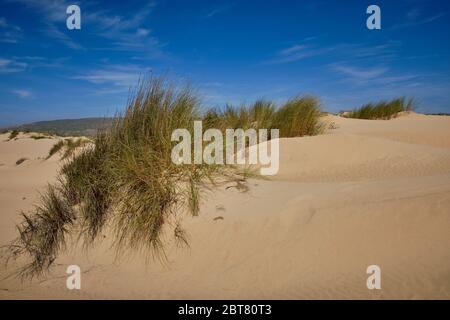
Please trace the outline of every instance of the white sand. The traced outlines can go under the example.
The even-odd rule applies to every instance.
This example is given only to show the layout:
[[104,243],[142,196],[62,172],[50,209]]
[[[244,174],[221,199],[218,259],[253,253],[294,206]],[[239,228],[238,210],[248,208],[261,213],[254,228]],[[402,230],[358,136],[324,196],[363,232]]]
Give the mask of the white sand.
[[[183,227],[189,234],[190,249],[179,249],[168,243],[168,263],[164,265],[156,261],[147,261],[139,254],[118,262],[114,261],[114,253],[109,247],[111,238],[107,233],[105,240],[87,252],[76,248],[58,258],[48,278],[22,283],[16,279],[0,280],[0,298],[51,298],[74,299],[84,298],[213,299],[243,298],[268,299],[341,298],[366,299],[382,299],[450,298],[450,117],[421,115],[410,113],[389,121],[353,120],[328,115],[327,120],[339,127],[320,136],[280,140],[280,173],[271,181],[251,180],[250,191],[243,193],[233,188],[219,190],[205,199],[198,218],[183,218]],[[0,135],[0,244],[7,244],[16,234],[14,224],[20,221],[19,210],[29,210],[48,181],[54,181],[59,164],[56,157],[43,161],[55,140],[34,140],[21,136],[18,140],[6,142],[8,136]],[[65,270],[69,264],[78,264],[82,270],[82,289],[69,291],[65,286],[66,277]],[[382,290],[368,290],[366,286],[366,267],[373,264],[380,266],[382,273]],[[15,161],[22,157],[31,159],[16,167]],[[1,279],[11,271],[1,268]]]

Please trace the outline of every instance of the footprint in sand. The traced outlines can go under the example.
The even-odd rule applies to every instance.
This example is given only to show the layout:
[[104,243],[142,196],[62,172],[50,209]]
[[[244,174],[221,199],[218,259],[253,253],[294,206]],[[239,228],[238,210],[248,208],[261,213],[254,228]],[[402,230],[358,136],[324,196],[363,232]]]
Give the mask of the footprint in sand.
[[227,190],[231,188],[236,188],[239,192],[243,192],[244,193],[249,191],[249,187],[245,184],[245,182],[240,181],[236,181],[236,185],[228,186],[224,189]]
[[216,208],[216,211],[226,211],[225,207],[222,205],[218,205],[214,208]]

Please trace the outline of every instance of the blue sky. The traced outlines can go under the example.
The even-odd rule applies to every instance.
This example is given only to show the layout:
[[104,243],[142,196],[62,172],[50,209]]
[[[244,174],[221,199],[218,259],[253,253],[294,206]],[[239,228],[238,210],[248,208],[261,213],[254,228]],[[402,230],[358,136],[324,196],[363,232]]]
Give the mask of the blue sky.
[[[125,106],[130,86],[135,85],[140,74],[148,72],[163,74],[176,81],[188,81],[199,90],[205,106],[221,106],[227,103],[249,103],[258,98],[270,99],[280,103],[292,96],[310,94],[319,96],[325,110],[333,112],[356,107],[364,103],[399,96],[414,96],[419,103],[419,112],[450,112],[450,1],[403,0],[379,1],[211,1],[182,0],[128,1],[0,0],[0,126],[42,120],[111,115]],[[66,7],[75,3],[81,7],[81,30],[68,30],[66,26]],[[381,7],[381,30],[368,30],[366,26],[366,9],[371,3]]]

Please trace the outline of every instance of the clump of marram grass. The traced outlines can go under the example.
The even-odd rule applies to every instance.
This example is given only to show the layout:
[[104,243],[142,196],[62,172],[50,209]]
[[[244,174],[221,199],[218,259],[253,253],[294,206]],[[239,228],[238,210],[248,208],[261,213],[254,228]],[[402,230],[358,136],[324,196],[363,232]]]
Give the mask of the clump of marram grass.
[[273,120],[275,113],[276,115],[275,108],[275,104],[269,101],[261,100],[257,100],[249,109],[250,116],[252,123],[252,127],[257,128],[273,128],[274,126]]
[[251,128],[256,129],[280,129],[279,137],[299,137],[307,135],[311,136],[322,133],[325,127],[324,123],[321,121],[322,113],[318,99],[310,96],[291,99],[277,109],[274,103],[260,99],[248,107],[242,106],[238,108],[228,105],[222,111],[217,109],[210,109],[204,114],[203,119],[204,126],[208,128],[220,128],[222,131],[228,128],[234,129],[238,128],[247,129]]
[[73,139],[72,138],[64,140],[65,144],[65,151],[61,159],[65,159],[72,156],[77,149],[91,142],[92,141],[86,138],[81,138]]
[[45,139],[49,139],[50,137],[45,135],[39,134],[33,134],[35,135],[31,135],[31,138],[35,140]]
[[12,130],[10,133],[9,138],[8,136],[9,140],[11,140],[15,138],[19,135],[19,131],[17,130]]
[[22,213],[23,220],[17,227],[19,235],[9,246],[9,254],[7,258],[17,258],[25,255],[31,261],[19,270],[19,274],[24,277],[31,277],[43,275],[52,264],[61,250],[65,247],[66,238],[75,220],[75,213],[56,187],[49,185],[47,190],[41,197],[41,203],[37,206],[31,214]]
[[54,155],[55,154],[61,151],[61,150],[65,145],[65,141],[63,140],[59,140],[58,142],[53,145],[49,151],[49,155],[45,158],[48,159]]
[[[18,226],[19,236],[8,248],[10,257],[27,259],[27,263],[18,271],[18,275],[26,277],[39,276],[46,272],[64,247],[68,235],[76,235],[87,246],[92,245],[106,225],[110,225],[114,232],[114,246],[118,257],[127,252],[141,252],[164,260],[165,233],[172,232],[176,244],[188,242],[178,222],[179,213],[186,212],[196,216],[199,212],[200,198],[203,192],[224,181],[244,181],[247,177],[247,172],[240,172],[236,167],[215,165],[177,165],[172,162],[171,155],[172,147],[177,143],[170,140],[174,129],[186,128],[193,134],[193,121],[199,119],[199,100],[191,89],[171,86],[161,79],[150,79],[141,83],[128,103],[124,113],[117,115],[111,128],[98,132],[92,148],[82,148],[80,152],[67,159],[60,172],[58,182],[50,187],[42,198],[41,204],[30,213],[23,215],[24,221]],[[63,147],[59,144],[54,151],[58,149]]]
[[325,128],[324,124],[321,120],[322,112],[320,108],[320,104],[317,98],[310,96],[295,98],[290,100],[286,103],[275,113],[273,123],[272,125],[280,130],[280,137],[287,137],[310,136],[316,135],[322,133]]
[[344,117],[350,118],[367,119],[379,119],[388,120],[397,116],[401,112],[414,110],[415,104],[413,99],[406,99],[405,97],[401,97],[387,101],[381,101],[377,103],[370,103],[352,111],[345,113]]
[[[108,175],[113,183],[113,189],[119,191],[122,196],[116,203],[116,213],[113,218],[115,229],[117,246],[122,253],[124,249],[148,250],[158,255],[163,254],[161,235],[164,225],[182,208],[194,215],[198,215],[201,190],[208,189],[217,179],[230,178],[237,173],[233,168],[216,165],[177,165],[172,162],[171,151],[175,143],[170,138],[174,129],[187,128],[193,136],[193,121],[199,119],[199,101],[190,88],[180,90],[170,87],[165,87],[161,80],[154,80],[148,87],[141,86],[131,101],[123,116],[117,118],[111,129],[107,159]],[[178,229],[177,234],[182,234]]]
[[277,110],[272,102],[258,101],[249,107],[234,108],[228,105],[224,110],[212,109],[201,116],[199,112],[200,104],[195,92],[188,87],[181,88],[169,84],[163,80],[154,78],[141,82],[127,103],[126,111],[116,116],[111,127],[99,130],[90,148],[78,148],[87,143],[80,140],[61,140],[50,149],[48,158],[66,148],[64,155],[65,161],[59,173],[58,182],[50,186],[42,198],[41,204],[30,213],[23,215],[23,222],[18,226],[19,236],[7,249],[12,258],[24,257],[29,261],[17,273],[22,276],[29,277],[42,275],[49,269],[65,245],[68,236],[81,240],[86,247],[92,245],[107,225],[112,227],[114,236],[113,243],[117,256],[130,252],[149,254],[154,258],[165,259],[164,245],[168,241],[166,235],[172,233],[175,244],[184,246],[188,244],[187,237],[179,222],[179,215],[184,212],[195,216],[199,214],[201,198],[204,193],[223,182],[234,181],[239,190],[246,190],[245,181],[254,174],[248,170],[229,165],[187,164],[178,165],[173,163],[171,153],[177,142],[171,140],[173,130],[182,128],[187,129],[193,137],[193,124],[195,120],[204,120],[203,130],[214,127],[224,132],[227,128],[258,129],[280,128],[280,137],[288,137],[319,134],[322,129],[320,106],[317,99],[309,97],[292,99]]
[[82,147],[93,142],[89,139],[85,138],[78,138],[76,139],[70,138],[68,139],[60,140],[52,146],[52,147],[49,151],[49,153],[46,158],[47,160],[55,154],[60,152],[60,151],[64,150],[64,152],[61,159],[65,159],[71,157],[77,149]]
[[275,105],[269,101],[259,100],[248,107],[243,106],[236,108],[228,104],[225,109],[218,114],[220,120],[219,123],[219,128],[223,130],[229,128],[235,129],[240,128],[245,130],[250,128],[257,129],[268,129],[272,128],[273,117],[275,113]]

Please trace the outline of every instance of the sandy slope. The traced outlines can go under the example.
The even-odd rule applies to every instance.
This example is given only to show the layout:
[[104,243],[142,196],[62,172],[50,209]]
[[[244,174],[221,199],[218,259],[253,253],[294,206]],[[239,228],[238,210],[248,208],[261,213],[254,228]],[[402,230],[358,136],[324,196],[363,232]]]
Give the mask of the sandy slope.
[[[252,180],[249,192],[239,192],[236,188],[222,189],[204,199],[200,217],[183,219],[183,226],[189,234],[190,248],[180,249],[168,243],[168,261],[165,265],[135,256],[115,263],[112,251],[108,249],[112,237],[105,233],[105,239],[87,253],[75,248],[57,260],[57,264],[47,279],[22,284],[14,279],[0,281],[0,298],[261,298],[437,298],[450,299],[450,117],[428,116],[410,114],[388,121],[367,121],[328,116],[326,120],[338,127],[321,136],[280,140],[281,161],[279,174],[270,181]],[[15,236],[14,224],[19,220],[18,210],[27,210],[37,198],[37,191],[55,178],[58,162],[55,158],[42,162],[54,140],[33,140],[22,137],[18,140],[6,142],[3,134],[0,138],[0,243],[4,244]],[[72,263],[82,267],[82,291],[70,291],[65,288],[65,268]],[[382,272],[382,290],[371,291],[366,288],[366,267],[372,264],[380,265]],[[15,161],[23,155],[31,159],[16,167]],[[2,268],[0,276],[4,277],[8,271]]]

